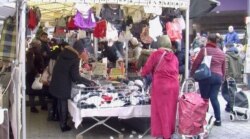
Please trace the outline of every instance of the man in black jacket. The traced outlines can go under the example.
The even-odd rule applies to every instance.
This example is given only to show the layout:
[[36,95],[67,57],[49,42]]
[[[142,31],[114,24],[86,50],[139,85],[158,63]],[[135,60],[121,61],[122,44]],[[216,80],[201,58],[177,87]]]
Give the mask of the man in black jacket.
[[70,99],[72,83],[77,83],[84,84],[88,86],[92,86],[96,83],[92,81],[87,79],[80,76],[79,69],[79,64],[80,60],[79,56],[83,53],[84,53],[84,46],[85,46],[84,42],[80,39],[74,43],[73,47],[67,46],[65,48],[60,54],[54,67],[51,81],[50,86],[50,93],[55,97],[58,99],[58,105],[57,103],[58,108],[60,123],[60,125],[62,132],[67,131],[71,129],[67,124],[68,105],[67,100]]

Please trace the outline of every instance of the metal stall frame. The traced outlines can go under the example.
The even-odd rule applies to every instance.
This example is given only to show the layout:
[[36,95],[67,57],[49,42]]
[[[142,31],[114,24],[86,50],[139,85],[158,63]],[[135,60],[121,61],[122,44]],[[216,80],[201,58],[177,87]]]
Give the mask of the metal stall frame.
[[[20,54],[18,58],[18,64],[20,67],[21,71],[20,82],[21,80],[22,106],[22,138],[26,139],[26,106],[25,89],[26,91],[25,82],[25,31],[26,25],[25,27],[26,11],[27,1],[42,2],[60,2],[62,3],[67,2],[84,3],[88,3],[95,4],[93,3],[100,4],[109,3],[113,3],[116,1],[110,0],[104,0],[104,2],[97,0],[93,1],[85,0],[15,0],[20,3],[20,4],[17,9],[21,8],[20,9],[19,31],[18,33],[20,38],[18,44],[19,49],[20,47]],[[124,5],[122,4],[134,5],[147,6],[145,5],[156,6],[165,7],[180,8],[186,11],[186,18],[185,16],[186,22],[186,40],[185,67],[185,79],[189,78],[188,77],[189,69],[188,70],[189,64],[189,52],[188,54],[189,48],[189,10],[190,0],[140,0],[133,3],[125,3],[122,1],[124,3],[119,3],[120,1],[121,0],[118,0],[118,4]],[[18,125],[18,130],[21,126],[21,125]],[[167,5],[163,5],[163,3],[165,4]],[[144,3],[139,3],[142,2]]]

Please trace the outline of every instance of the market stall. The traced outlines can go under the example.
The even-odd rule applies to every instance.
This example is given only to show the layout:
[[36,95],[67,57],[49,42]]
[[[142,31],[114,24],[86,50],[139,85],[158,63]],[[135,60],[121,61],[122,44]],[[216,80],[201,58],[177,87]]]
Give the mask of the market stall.
[[[18,115],[19,119],[23,119],[18,121],[16,134],[17,132],[18,134],[16,138],[22,138],[26,139],[26,118],[25,113],[26,113],[25,109],[26,105],[25,100],[25,63],[24,65],[25,57],[25,43],[26,21],[26,9],[27,4],[30,6],[45,5],[45,7],[49,7],[52,9],[47,9],[46,13],[41,9],[41,15],[47,14],[47,16],[42,16],[40,21],[47,21],[43,24],[51,25],[55,25],[55,19],[59,19],[63,14],[71,15],[76,11],[74,9],[72,10],[73,3],[76,3],[94,5],[113,4],[121,6],[131,10],[132,9],[136,10],[140,9],[141,10],[145,7],[149,7],[149,11],[153,9],[158,9],[162,7],[167,7],[175,9],[178,9],[186,11],[186,16],[185,14],[186,22],[186,34],[189,34],[189,6],[190,0],[181,0],[177,1],[169,0],[132,0],[134,1],[126,0],[97,0],[93,1],[87,0],[42,0],[21,0],[17,1],[18,13],[16,14],[21,16],[17,20],[19,23],[17,42],[17,58],[16,73],[15,78],[17,83],[14,87],[18,95],[17,94],[18,101],[15,101],[19,104],[22,104],[22,108],[22,112],[18,111]],[[186,35],[186,63],[185,73],[186,71],[185,77],[188,78],[188,67],[189,35]],[[94,56],[97,57],[97,48],[98,40],[96,35],[92,34],[89,36],[95,45],[94,50]],[[125,52],[126,52],[124,57],[126,68],[128,68],[128,47],[125,47]],[[131,115],[135,117],[145,116],[149,116],[147,112],[147,114],[138,114]],[[136,108],[137,109],[142,107],[132,106],[130,107],[124,107],[124,109],[132,109]],[[118,67],[119,71],[118,70],[119,76],[122,72],[124,67]],[[54,5],[52,4],[57,4],[62,5],[61,8],[55,6],[50,7],[49,5]],[[128,39],[124,39],[125,46],[129,45],[128,44]],[[113,75],[117,78],[117,72],[114,72],[118,69],[113,69],[114,74]],[[114,40],[113,36],[108,43],[112,44]],[[59,37],[64,36],[64,32],[59,33]],[[59,12],[53,13],[54,9],[59,9]],[[115,116],[119,117],[120,116],[115,114],[110,116]],[[145,105],[145,109],[148,109],[148,106]],[[87,36],[83,32],[82,36]],[[36,20],[35,24],[36,26],[38,22]],[[17,108],[21,107],[20,105],[17,105]],[[29,28],[33,28],[33,26],[29,26]],[[136,23],[137,18],[134,18]],[[58,28],[61,25],[57,24]],[[20,132],[22,128],[22,135]],[[61,13],[58,15],[55,13]],[[107,17],[106,20],[110,20]],[[50,19],[53,22],[49,22]],[[29,25],[34,25],[34,23],[33,23]],[[81,38],[81,35],[77,36]],[[85,111],[83,108],[81,111]],[[91,116],[95,115],[88,115]],[[109,24],[106,25],[109,26]]]

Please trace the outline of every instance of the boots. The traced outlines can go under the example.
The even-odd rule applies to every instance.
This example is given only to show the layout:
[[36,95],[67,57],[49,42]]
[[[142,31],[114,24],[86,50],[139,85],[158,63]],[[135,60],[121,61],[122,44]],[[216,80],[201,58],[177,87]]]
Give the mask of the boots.
[[62,132],[68,131],[71,130],[71,126],[70,128],[67,124],[67,120],[68,110],[67,100],[62,100],[58,99],[58,106],[57,104],[58,108],[58,112],[60,121],[60,127]]

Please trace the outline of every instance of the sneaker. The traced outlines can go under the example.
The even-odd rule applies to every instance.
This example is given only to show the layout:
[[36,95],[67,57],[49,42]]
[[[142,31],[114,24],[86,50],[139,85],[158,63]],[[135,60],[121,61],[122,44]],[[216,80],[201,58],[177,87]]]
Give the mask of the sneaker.
[[215,121],[214,124],[216,126],[221,126],[221,121]]
[[30,112],[35,113],[39,113],[38,109],[35,107],[31,107],[30,110]]

